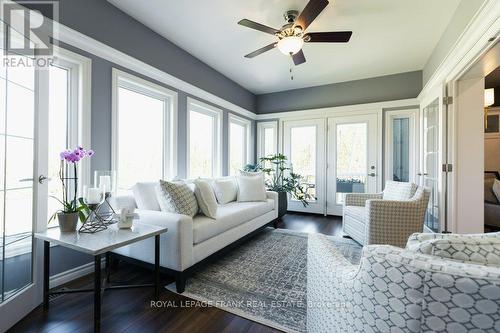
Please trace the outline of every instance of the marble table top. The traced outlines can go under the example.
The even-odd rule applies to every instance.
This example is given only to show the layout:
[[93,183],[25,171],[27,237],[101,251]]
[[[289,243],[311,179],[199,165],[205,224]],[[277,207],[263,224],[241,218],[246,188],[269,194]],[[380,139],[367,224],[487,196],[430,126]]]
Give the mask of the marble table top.
[[34,234],[35,238],[53,243],[81,252],[92,255],[99,255],[123,246],[155,236],[167,232],[168,228],[135,222],[131,229],[119,229],[116,224],[111,225],[105,230],[91,234],[90,233],[70,232],[61,232],[59,228],[51,228],[39,233]]

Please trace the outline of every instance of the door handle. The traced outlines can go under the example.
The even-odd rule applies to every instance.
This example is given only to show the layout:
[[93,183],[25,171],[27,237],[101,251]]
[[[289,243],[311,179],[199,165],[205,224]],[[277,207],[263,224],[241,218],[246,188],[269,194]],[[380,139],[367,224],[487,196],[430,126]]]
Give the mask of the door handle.
[[41,184],[43,184],[46,180],[48,181],[52,180],[51,179],[43,175],[40,175],[38,178],[38,182]]
[[376,174],[372,172],[373,173],[369,173],[368,176],[372,177],[376,177]]
[[[51,179],[43,175],[41,175],[38,177],[38,181],[41,185],[42,184],[47,180],[50,181]],[[32,178],[22,178],[24,179],[20,179],[19,182],[31,182],[35,180]]]
[[429,174],[427,173],[417,173],[418,176],[426,176]]

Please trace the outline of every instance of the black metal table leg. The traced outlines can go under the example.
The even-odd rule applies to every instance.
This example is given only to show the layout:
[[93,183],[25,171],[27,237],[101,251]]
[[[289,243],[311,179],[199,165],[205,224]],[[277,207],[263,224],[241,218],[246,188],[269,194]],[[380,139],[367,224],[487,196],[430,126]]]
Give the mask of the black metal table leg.
[[43,306],[44,310],[48,310],[49,308],[49,281],[50,259],[50,242],[46,241],[44,241],[44,254],[43,275]]
[[157,301],[159,298],[160,278],[160,235],[156,235],[155,238],[155,283],[154,281],[155,289],[155,300]]
[[94,332],[100,332],[101,310],[101,254],[94,256]]

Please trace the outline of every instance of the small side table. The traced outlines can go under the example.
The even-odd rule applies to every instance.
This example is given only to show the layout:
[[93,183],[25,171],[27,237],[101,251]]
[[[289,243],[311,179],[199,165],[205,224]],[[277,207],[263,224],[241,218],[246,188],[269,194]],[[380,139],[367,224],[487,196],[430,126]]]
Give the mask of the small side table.
[[[92,234],[75,232],[65,233],[60,232],[59,228],[53,228],[40,233],[35,233],[34,237],[44,241],[43,306],[46,311],[49,307],[49,295],[82,292],[94,292],[94,332],[100,332],[101,310],[101,295],[102,291],[107,290],[146,287],[155,287],[155,299],[158,299],[160,287],[159,277],[160,265],[160,235],[168,230],[168,228],[138,223],[134,223],[134,226],[130,229],[118,229],[117,225],[110,225],[107,230]],[[103,284],[101,274],[101,264],[102,254],[106,255],[106,267],[108,268],[109,252],[117,248],[124,246],[149,238],[150,237],[155,237],[155,262],[154,283],[150,284],[132,285],[106,285],[109,281],[109,269],[107,270],[106,279]],[[49,285],[50,249],[50,243],[54,243],[71,249],[94,256],[94,289],[76,289],[50,290]]]

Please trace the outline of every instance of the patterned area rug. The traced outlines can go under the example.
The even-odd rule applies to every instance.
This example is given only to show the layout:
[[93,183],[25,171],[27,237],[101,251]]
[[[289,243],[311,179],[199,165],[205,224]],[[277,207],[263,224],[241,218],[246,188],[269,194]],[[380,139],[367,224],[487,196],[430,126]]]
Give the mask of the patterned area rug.
[[[200,301],[265,325],[287,332],[306,332],[307,295],[306,286],[307,266],[307,234],[288,230],[267,228],[194,275],[187,280],[186,291],[181,295]],[[351,240],[338,237],[329,237],[341,253],[353,264],[359,263],[361,250],[361,246]],[[167,286],[168,290],[175,292],[175,284]]]

